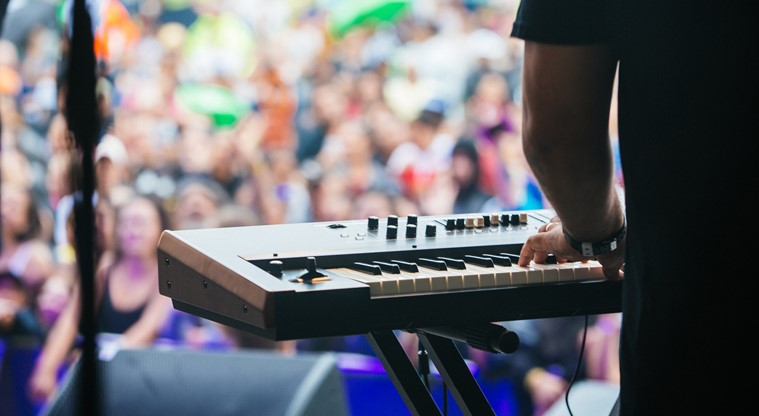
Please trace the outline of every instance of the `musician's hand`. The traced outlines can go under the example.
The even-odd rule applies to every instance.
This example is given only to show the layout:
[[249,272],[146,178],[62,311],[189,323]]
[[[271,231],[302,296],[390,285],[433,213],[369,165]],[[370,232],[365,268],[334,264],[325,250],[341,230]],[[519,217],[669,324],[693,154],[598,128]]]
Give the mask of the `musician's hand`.
[[[520,266],[528,266],[532,260],[537,263],[545,263],[549,253],[555,255],[558,262],[588,261],[589,259],[569,245],[564,236],[562,224],[558,217],[554,217],[550,222],[540,227],[537,234],[529,236],[522,247],[518,264]],[[622,240],[615,251],[597,257],[598,262],[602,265],[605,277],[610,280],[621,280],[624,276],[624,240]]]

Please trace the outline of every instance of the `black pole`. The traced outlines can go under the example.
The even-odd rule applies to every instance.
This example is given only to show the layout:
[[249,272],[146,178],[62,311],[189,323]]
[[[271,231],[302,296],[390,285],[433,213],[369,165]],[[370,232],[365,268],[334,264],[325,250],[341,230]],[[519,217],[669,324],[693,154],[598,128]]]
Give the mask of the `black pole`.
[[65,113],[68,125],[81,151],[82,167],[82,192],[75,211],[77,257],[80,275],[81,301],[80,329],[83,339],[81,362],[81,381],[79,393],[79,415],[97,415],[100,410],[100,400],[96,353],[96,335],[94,299],[95,288],[94,281],[94,215],[93,198],[95,186],[95,179],[93,155],[99,129],[99,122],[96,104],[96,60],[94,52],[94,37],[91,18],[84,0],[75,0],[71,20],[72,28],[70,41],[66,79],[66,104]]

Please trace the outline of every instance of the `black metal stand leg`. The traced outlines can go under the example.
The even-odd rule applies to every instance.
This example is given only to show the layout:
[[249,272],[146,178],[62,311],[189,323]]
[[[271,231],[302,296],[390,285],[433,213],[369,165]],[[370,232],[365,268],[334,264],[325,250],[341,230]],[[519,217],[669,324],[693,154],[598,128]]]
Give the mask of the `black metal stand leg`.
[[440,411],[399,342],[393,331],[373,331],[366,335],[371,346],[380,360],[408,408],[415,415],[441,415]]
[[464,414],[480,416],[489,415],[496,415],[473,376],[452,340],[423,332],[417,332],[419,339],[424,345],[447,386]]

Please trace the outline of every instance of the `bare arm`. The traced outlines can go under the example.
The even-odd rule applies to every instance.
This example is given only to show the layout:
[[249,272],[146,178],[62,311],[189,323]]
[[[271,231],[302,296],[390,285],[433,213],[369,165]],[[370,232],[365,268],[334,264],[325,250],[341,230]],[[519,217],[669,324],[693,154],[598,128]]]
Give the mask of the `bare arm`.
[[57,381],[57,372],[68,356],[74,345],[78,331],[78,327],[80,312],[80,289],[77,285],[69,302],[50,330],[36,363],[28,384],[29,396],[36,401],[46,401],[55,390]]
[[124,332],[122,340],[123,345],[129,347],[140,347],[148,345],[155,340],[161,328],[166,321],[172,309],[171,299],[156,292],[149,301],[139,320],[132,325]]
[[[616,63],[609,47],[605,45],[559,46],[526,41],[525,48],[523,87],[523,148],[528,161],[545,195],[561,220],[550,232],[538,234],[525,243],[519,265],[526,265],[531,260],[542,261],[547,251],[572,260],[580,260],[582,256],[566,243],[562,231],[563,227],[576,239],[582,241],[599,241],[607,238],[619,230],[624,222],[623,208],[615,189],[613,158],[609,136],[609,114]],[[622,262],[620,249],[600,259],[606,268],[607,277],[614,278]]]

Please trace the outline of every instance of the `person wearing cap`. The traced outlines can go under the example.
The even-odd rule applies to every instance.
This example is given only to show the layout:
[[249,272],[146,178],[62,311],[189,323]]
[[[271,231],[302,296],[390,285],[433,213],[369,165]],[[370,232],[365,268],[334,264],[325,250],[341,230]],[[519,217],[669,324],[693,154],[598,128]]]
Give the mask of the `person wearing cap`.
[[111,134],[105,134],[97,146],[94,157],[96,179],[96,191],[98,195],[114,198],[115,190],[126,183],[128,179],[128,155],[127,150],[122,140]]
[[[128,179],[128,154],[124,143],[117,137],[111,134],[107,134],[102,137],[95,150],[94,159],[95,167],[96,187],[93,197],[93,206],[96,206],[99,198],[104,197],[110,199],[112,204],[118,205],[119,201],[125,200],[132,192],[126,184]],[[74,190],[74,192],[61,197],[56,207],[54,219],[54,242],[56,254],[59,261],[66,263],[74,260],[73,256],[65,253],[71,253],[71,242],[68,237],[66,223],[74,208],[75,202],[81,195],[81,190]]]
[[387,169],[401,185],[404,195],[416,202],[424,200],[424,194],[427,190],[431,189],[438,179],[450,169],[452,151],[456,141],[445,129],[444,123],[446,119],[445,108],[445,103],[440,100],[431,100],[410,125],[410,140],[399,145],[391,154],[387,163]]

